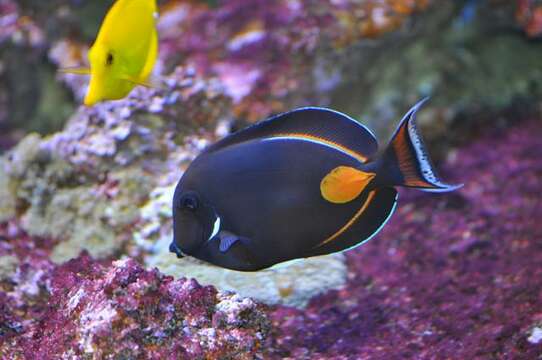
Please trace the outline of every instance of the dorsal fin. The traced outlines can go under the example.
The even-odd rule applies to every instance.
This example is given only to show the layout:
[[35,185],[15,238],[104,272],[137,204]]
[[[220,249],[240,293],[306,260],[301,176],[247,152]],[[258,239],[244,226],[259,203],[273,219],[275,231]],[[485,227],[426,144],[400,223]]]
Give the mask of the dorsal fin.
[[289,137],[320,141],[347,151],[363,162],[376,153],[378,145],[374,135],[365,127],[349,116],[330,109],[314,107],[307,107],[293,110],[273,117],[239,131],[228,136],[207,148],[203,153],[210,153],[227,147],[236,144],[256,139],[261,139],[277,137]]

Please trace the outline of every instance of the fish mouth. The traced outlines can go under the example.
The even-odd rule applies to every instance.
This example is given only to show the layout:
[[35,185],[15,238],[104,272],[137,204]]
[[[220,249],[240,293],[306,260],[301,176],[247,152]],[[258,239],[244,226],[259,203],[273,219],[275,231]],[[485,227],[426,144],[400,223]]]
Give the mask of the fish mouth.
[[200,239],[196,244],[192,243],[188,246],[183,246],[183,249],[176,244],[175,237],[175,233],[172,241],[169,246],[169,251],[177,255],[177,258],[181,258],[189,256],[196,257],[204,251],[208,247],[210,242],[215,239],[221,229],[221,218],[217,214],[215,208],[209,207],[211,213],[214,217],[214,220],[210,226],[206,226],[202,225],[203,221],[198,221],[198,228],[193,236]]
[[200,235],[201,241],[195,246],[191,248],[185,248],[184,250],[180,248],[177,244],[175,240],[172,241],[169,246],[169,251],[172,253],[176,254],[177,258],[181,259],[179,258],[194,256],[204,248],[207,242],[206,240],[205,233],[201,230]]
[[172,241],[169,247],[169,251],[172,253],[176,254],[177,258],[179,258],[179,259],[184,257],[187,256],[186,254],[182,252],[182,250],[178,247],[174,241]]

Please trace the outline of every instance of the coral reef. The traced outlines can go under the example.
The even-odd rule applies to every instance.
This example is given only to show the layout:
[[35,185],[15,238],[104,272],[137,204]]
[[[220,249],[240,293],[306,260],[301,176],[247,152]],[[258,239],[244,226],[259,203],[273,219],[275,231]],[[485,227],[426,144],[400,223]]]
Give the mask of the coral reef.
[[48,46],[51,40],[48,33],[46,24],[36,20],[42,16],[51,16],[46,12],[39,13],[38,7],[32,7],[29,14],[22,11],[20,2],[9,0],[1,0],[0,5],[0,134],[0,145],[10,145],[20,138],[24,132],[13,130],[20,129],[47,132],[61,129],[66,119],[74,110],[74,106],[67,91],[54,80],[54,66],[43,61]]
[[[130,228],[139,219],[140,211],[153,188],[163,183],[170,184],[178,180],[182,168],[213,136],[209,131],[198,137],[198,130],[191,130],[195,134],[190,136],[190,130],[220,118],[225,100],[208,84],[195,80],[181,89],[158,95],[156,90],[139,89],[127,100],[102,104],[91,109],[82,108],[70,119],[64,131],[44,139],[31,134],[0,160],[0,183],[6,184],[0,193],[0,202],[4,208],[0,216],[4,221],[19,210],[23,228],[32,235],[57,238],[66,241],[52,253],[55,260],[61,262],[76,256],[84,248],[94,256],[103,257],[114,255],[132,238]],[[171,76],[186,77],[181,70]],[[160,104],[160,116],[156,116],[156,104]],[[157,172],[164,173],[163,177],[153,175]],[[183,106],[194,110],[187,112]]]
[[219,293],[212,287],[203,287],[194,280],[176,279],[160,274],[157,270],[145,270],[133,260],[119,260],[112,263],[94,261],[86,254],[57,267],[47,259],[46,242],[26,236],[12,223],[0,229],[3,240],[0,255],[0,354],[4,358],[35,358],[37,353],[41,359],[76,358],[147,358],[151,359],[178,358],[192,359],[215,358],[252,359],[263,351],[270,325],[264,310],[252,300],[230,293]]
[[[393,0],[339,1],[333,2],[293,1],[274,1],[257,0],[249,2],[241,1],[224,2],[217,11],[206,11],[198,5],[174,2],[163,7],[162,14],[161,50],[166,58],[182,57],[183,63],[193,65],[200,73],[216,75],[224,85],[225,91],[234,101],[234,115],[253,122],[274,112],[287,110],[294,104],[298,105],[307,103],[307,99],[320,96],[341,81],[338,72],[327,73],[320,62],[328,56],[325,52],[336,53],[364,38],[375,38],[398,28],[411,16],[426,9],[430,1],[424,0],[398,1]],[[318,76],[313,76],[313,71],[319,71]]]

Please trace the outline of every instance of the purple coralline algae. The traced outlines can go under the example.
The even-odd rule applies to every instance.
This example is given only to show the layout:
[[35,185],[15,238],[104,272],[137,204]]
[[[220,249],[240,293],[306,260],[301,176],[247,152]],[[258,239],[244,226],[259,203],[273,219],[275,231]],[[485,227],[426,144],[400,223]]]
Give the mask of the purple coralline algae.
[[154,270],[145,270],[132,259],[97,262],[85,254],[62,265],[55,265],[47,259],[48,241],[29,237],[20,231],[14,222],[1,226],[0,268],[5,269],[7,253],[14,257],[12,271],[0,273],[0,354],[2,358],[23,359],[98,358],[199,359],[221,359],[225,358],[252,359],[262,352],[270,325],[267,316],[261,307],[252,300],[230,293],[221,293],[211,286],[202,286],[192,279],[175,280]]
[[275,356],[296,359],[331,358],[350,359],[489,359],[538,359],[542,354],[542,241],[542,202],[540,195],[542,188],[542,162],[540,156],[542,129],[539,122],[522,123],[505,133],[497,132],[464,148],[451,156],[445,169],[446,180],[465,183],[464,188],[452,194],[432,196],[414,191],[402,191],[398,211],[380,234],[365,245],[348,253],[349,281],[345,288],[313,299],[305,311],[279,306],[273,313]]
[[396,29],[410,16],[427,8],[430,0],[406,0],[326,1],[316,2],[304,0],[288,1],[272,1],[259,0],[249,1],[226,1],[214,12],[197,2],[169,2],[162,9],[159,30],[161,34],[161,51],[165,58],[174,59],[182,56],[184,63],[194,67],[200,74],[217,76],[223,85],[225,93],[232,98],[234,114],[250,121],[256,121],[274,112],[284,111],[292,104],[305,102],[308,96],[315,96],[314,88],[321,79],[312,77],[311,73],[316,66],[322,51],[345,48],[362,38],[374,38]]

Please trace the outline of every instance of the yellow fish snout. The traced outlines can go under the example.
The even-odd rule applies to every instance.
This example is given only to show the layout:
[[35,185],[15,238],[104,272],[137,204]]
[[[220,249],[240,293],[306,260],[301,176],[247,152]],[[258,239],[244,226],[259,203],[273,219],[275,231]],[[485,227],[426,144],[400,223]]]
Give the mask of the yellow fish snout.
[[109,72],[102,72],[98,71],[91,71],[91,76],[90,81],[86,95],[84,99],[84,104],[87,106],[91,106],[99,102],[106,100],[118,100],[127,96],[134,87],[136,85],[129,81],[117,77]]
[[100,76],[100,74],[93,73],[91,76],[90,81],[84,101],[84,105],[91,106],[105,99],[106,97],[103,90],[106,90],[106,85],[103,76]]
[[88,90],[86,95],[84,99],[84,105],[87,106],[91,106],[102,100],[97,96],[96,95],[96,91],[91,91],[91,87],[89,85],[89,90]]

